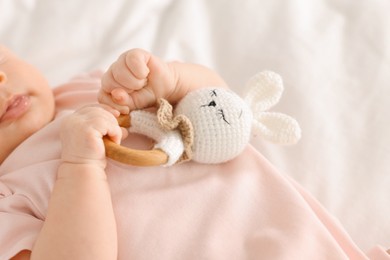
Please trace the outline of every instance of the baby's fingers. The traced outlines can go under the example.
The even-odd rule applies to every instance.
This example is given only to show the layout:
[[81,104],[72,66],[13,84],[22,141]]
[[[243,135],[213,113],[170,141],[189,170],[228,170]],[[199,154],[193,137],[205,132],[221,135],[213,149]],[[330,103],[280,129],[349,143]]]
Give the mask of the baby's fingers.
[[116,117],[119,117],[119,112],[111,107],[102,105],[104,106],[96,106],[96,110],[92,110],[89,115],[90,119],[91,126],[97,130],[101,134],[101,138],[106,135],[110,137],[115,143],[120,143],[123,134],[122,129],[118,124]]
[[105,92],[110,93],[113,89],[118,88],[123,88],[127,93],[131,93],[132,91],[140,89],[147,84],[147,78],[139,79],[134,76],[132,71],[123,64],[121,65],[118,60],[116,63],[112,64],[108,71],[103,74],[101,82],[102,84],[102,88]]
[[107,125],[108,129],[107,128],[107,133],[106,135],[113,141],[118,144],[120,144],[124,132],[120,126],[116,123],[114,124],[112,123]]
[[107,111],[111,113],[115,118],[120,116],[119,115],[121,114],[120,111],[108,105],[102,104],[98,104],[94,105],[90,105],[90,107],[98,107],[102,108]]
[[125,53],[125,63],[127,68],[131,71],[135,78],[142,80],[146,79],[148,76],[150,71],[148,65],[149,60],[151,56],[151,54],[141,49],[133,49]]
[[115,62],[117,63],[112,64],[111,69],[106,73],[111,73],[111,76],[113,80],[114,81],[125,89],[129,93],[133,92],[132,91],[140,89],[146,85],[147,81],[147,74],[143,77],[138,74],[134,74],[134,71],[138,72],[138,69],[134,67],[135,65],[131,67],[126,64],[123,64],[119,62]]
[[128,137],[129,133],[127,129],[123,127],[121,127],[122,135],[122,140],[126,139]]
[[124,89],[120,88],[116,88],[111,91],[111,97],[113,101],[117,104],[124,106],[129,104],[129,102],[132,102],[130,97],[129,95]]
[[130,110],[137,109],[141,109],[151,107],[156,105],[157,99],[156,95],[150,87],[146,87],[142,89],[141,89],[130,94],[132,105],[133,107],[130,106]]
[[[117,110],[122,114],[128,114],[130,110],[129,109],[129,108],[123,100],[121,102],[117,102],[113,96],[109,93],[106,92],[102,89],[99,91],[98,100],[101,104],[103,104],[107,105]],[[126,99],[128,98],[128,94],[125,95],[127,95]]]

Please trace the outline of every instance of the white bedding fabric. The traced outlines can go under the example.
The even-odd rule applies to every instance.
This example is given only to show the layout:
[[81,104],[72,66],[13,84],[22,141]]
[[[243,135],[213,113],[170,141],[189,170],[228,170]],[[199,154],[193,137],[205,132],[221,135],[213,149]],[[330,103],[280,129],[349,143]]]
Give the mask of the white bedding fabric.
[[303,136],[299,144],[289,147],[277,146],[255,138],[252,142],[280,171],[291,176],[305,187],[333,214],[338,218],[358,245],[364,250],[375,244],[390,245],[390,100],[390,0],[314,0],[272,0],[211,0],[112,0],[57,1],[51,0],[0,0],[0,43],[9,47],[42,70],[54,86],[81,72],[99,68],[105,69],[125,50],[136,47],[144,48],[166,59],[175,59],[201,63],[213,68],[221,74],[235,91],[242,94],[245,81],[256,72],[267,69],[274,70],[283,76],[285,89],[282,101],[273,109],[293,116],[300,122]]

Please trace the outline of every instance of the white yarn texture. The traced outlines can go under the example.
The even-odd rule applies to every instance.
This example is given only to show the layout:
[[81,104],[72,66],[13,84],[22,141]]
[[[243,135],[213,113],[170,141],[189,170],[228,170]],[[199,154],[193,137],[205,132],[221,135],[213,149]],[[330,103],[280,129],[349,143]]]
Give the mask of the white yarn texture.
[[247,86],[248,92],[244,99],[251,109],[254,115],[253,126],[253,130],[258,133],[265,139],[272,142],[285,145],[294,144],[301,138],[301,130],[297,121],[293,118],[285,114],[276,112],[266,112],[271,108],[278,103],[284,90],[282,78],[277,73],[270,71],[263,71],[255,75],[248,81]]
[[190,119],[194,129],[194,143],[192,149],[192,160],[202,163],[221,163],[229,160],[241,153],[249,141],[252,124],[252,113],[241,97],[229,90],[218,88],[204,88],[192,92],[186,95],[177,105],[175,111],[175,115],[183,114]]

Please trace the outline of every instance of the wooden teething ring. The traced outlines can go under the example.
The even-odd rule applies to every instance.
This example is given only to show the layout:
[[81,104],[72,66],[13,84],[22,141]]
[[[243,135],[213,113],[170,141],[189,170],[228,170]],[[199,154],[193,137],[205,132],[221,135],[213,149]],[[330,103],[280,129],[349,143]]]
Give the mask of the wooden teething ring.
[[[163,151],[159,149],[145,150],[141,150],[133,149],[116,144],[106,136],[103,139],[105,147],[107,157],[125,164],[137,166],[156,166],[165,164],[168,160],[168,155]],[[118,122],[120,126],[127,128],[131,126],[131,120],[130,115],[122,115],[118,117]]]

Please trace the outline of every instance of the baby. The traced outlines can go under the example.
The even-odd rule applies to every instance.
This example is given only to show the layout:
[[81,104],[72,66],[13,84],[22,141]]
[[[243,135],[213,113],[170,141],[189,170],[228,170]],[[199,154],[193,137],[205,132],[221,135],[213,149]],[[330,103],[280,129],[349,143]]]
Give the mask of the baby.
[[[200,65],[175,62],[166,63],[142,49],[133,49],[121,55],[118,59],[103,76],[101,89],[98,98],[100,102],[108,105],[89,105],[81,108],[64,120],[61,129],[62,150],[61,159],[45,222],[31,253],[31,259],[103,259],[117,259],[117,239],[115,219],[112,208],[110,192],[105,176],[106,159],[102,137],[107,135],[118,144],[126,132],[118,126],[116,118],[121,113],[125,114],[134,109],[140,109],[153,106],[158,98],[162,97],[174,103],[191,90],[204,86],[226,86],[223,80],[214,72]],[[0,50],[1,55],[0,70],[0,161],[1,164],[13,150],[26,139],[52,121],[55,113],[55,103],[52,89],[39,71],[19,58],[9,50],[2,46]],[[29,259],[30,252],[24,250],[13,259]],[[56,234],[54,240],[52,234]]]
[[[135,49],[123,53],[104,75],[96,73],[84,74],[53,90],[39,71],[19,58],[6,48],[0,47],[0,259],[235,259],[367,259],[338,224],[312,197],[293,181],[280,175],[260,154],[249,146],[239,157],[227,163],[215,165],[202,165],[191,162],[171,167],[153,167],[145,168],[126,166],[106,159],[102,137],[107,136],[117,143],[144,145],[146,141],[134,136],[126,139],[127,133],[118,126],[116,117],[132,110],[153,106],[161,96],[174,104],[190,91],[202,87],[226,87],[225,82],[214,71],[199,65],[176,62],[164,62],[146,51]],[[376,247],[369,253],[369,257],[388,257],[382,247]]]

